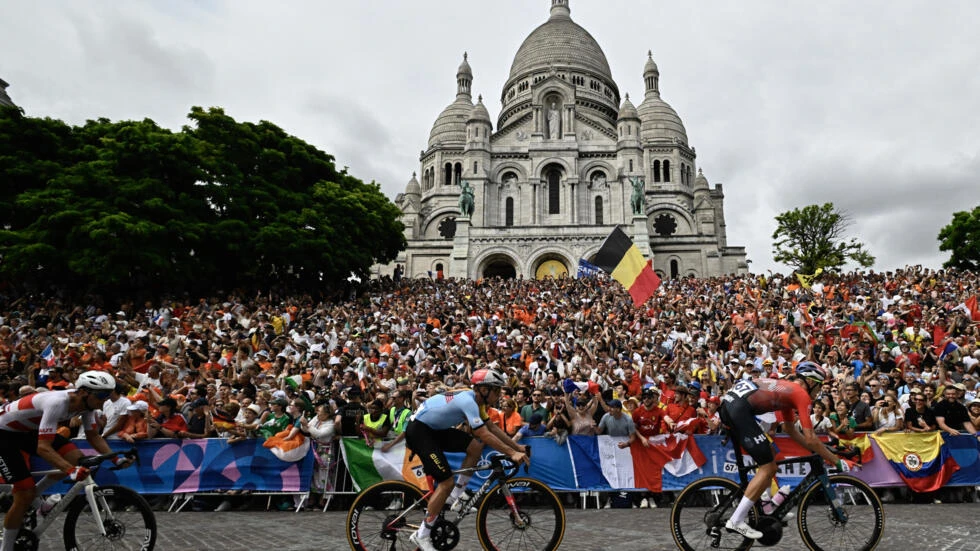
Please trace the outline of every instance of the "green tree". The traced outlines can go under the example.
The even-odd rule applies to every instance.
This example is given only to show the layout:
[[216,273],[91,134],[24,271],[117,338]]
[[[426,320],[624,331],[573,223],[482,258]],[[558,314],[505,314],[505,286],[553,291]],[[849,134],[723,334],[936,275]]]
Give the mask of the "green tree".
[[951,251],[951,258],[944,263],[944,267],[972,271],[976,272],[980,271],[980,206],[976,206],[971,212],[962,211],[954,213],[952,221],[939,231],[940,251]]
[[231,288],[324,291],[341,286],[352,272],[364,276],[374,262],[391,262],[405,244],[397,207],[382,194],[377,184],[367,184],[336,168],[332,157],[266,121],[255,124],[236,121],[219,109],[194,108],[189,115],[194,124],[176,132],[159,127],[152,120],[111,122],[103,118],[76,128],[56,120],[25,117],[19,110],[0,111],[0,180],[10,185],[0,186],[0,277],[19,285],[54,286],[80,294],[91,290],[122,295],[206,291]]
[[800,273],[812,274],[819,268],[826,270],[836,270],[850,260],[864,267],[874,264],[874,257],[865,250],[865,246],[854,238],[846,240],[844,236],[850,221],[846,214],[836,209],[832,203],[826,203],[822,205],[811,205],[779,214],[776,218],[777,228],[772,236],[774,243],[773,256],[776,261],[792,266]]

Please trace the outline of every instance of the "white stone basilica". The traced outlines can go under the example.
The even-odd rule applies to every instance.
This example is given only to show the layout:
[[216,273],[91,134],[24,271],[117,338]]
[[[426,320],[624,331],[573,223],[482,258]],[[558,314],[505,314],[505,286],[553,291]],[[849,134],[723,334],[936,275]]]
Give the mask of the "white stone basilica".
[[552,0],[549,19],[530,33],[517,52],[501,95],[502,108],[495,128],[481,97],[473,105],[471,89],[473,73],[465,55],[456,75],[457,97],[436,119],[420,159],[421,167],[394,202],[401,208],[408,247],[385,272],[390,273],[396,263],[411,277],[443,272],[446,277],[477,278],[498,275],[532,277],[575,275],[579,258],[591,259],[613,227],[621,224],[662,277],[695,276],[703,277],[747,271],[745,249],[727,245],[722,185],[711,186],[696,165],[696,150],[690,146],[684,125],[672,107],[661,98],[658,67],[649,54],[643,73],[646,93],[638,108],[621,96],[603,51],[593,37],[571,19],[568,0]]

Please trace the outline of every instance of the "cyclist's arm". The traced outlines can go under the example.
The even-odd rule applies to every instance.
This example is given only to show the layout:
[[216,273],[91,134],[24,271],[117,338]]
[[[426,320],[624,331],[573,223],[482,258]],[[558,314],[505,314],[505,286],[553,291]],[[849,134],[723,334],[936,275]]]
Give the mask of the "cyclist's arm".
[[806,427],[799,430],[794,422],[783,422],[783,430],[796,442],[822,457],[828,464],[837,465],[839,458],[828,449],[824,445],[817,437],[812,428]]
[[49,463],[52,467],[60,470],[66,473],[71,470],[74,466],[62,457],[58,452],[53,449],[52,444],[53,440],[49,439],[39,439],[37,446],[37,455]]
[[479,439],[485,444],[499,452],[508,455],[518,452],[524,453],[524,449],[494,423],[486,422],[481,426],[473,430],[474,436]]
[[84,427],[84,433],[89,444],[100,454],[112,453],[113,450],[111,449],[96,427],[88,425]]

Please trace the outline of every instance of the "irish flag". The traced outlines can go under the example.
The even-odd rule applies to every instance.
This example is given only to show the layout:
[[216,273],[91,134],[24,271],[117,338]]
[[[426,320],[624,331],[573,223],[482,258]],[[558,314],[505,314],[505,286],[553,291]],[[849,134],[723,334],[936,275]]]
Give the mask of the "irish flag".
[[363,439],[343,438],[342,443],[343,454],[355,485],[359,491],[383,480],[404,480],[415,485],[424,491],[428,490],[420,459],[416,456],[410,461],[408,451],[403,440],[386,452],[381,452],[382,442],[377,442],[370,448]]

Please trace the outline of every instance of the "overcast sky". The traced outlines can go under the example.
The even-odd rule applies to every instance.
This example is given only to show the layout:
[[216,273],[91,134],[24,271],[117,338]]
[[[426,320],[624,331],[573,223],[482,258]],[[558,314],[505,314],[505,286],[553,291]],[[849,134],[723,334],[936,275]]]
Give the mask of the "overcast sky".
[[[639,105],[643,95],[642,69],[649,49],[659,66],[661,95],[681,116],[698,162],[711,184],[724,183],[729,244],[746,246],[753,271],[789,269],[772,261],[771,238],[777,213],[815,203],[831,202],[852,215],[851,234],[867,244],[881,270],[916,264],[938,267],[949,255],[939,252],[936,234],[956,212],[980,205],[980,119],[980,1],[662,2],[627,0],[570,0],[572,18],[594,36],[604,51],[620,90]],[[549,17],[550,0],[496,0],[489,2],[419,0],[323,1],[42,1],[0,0],[0,77],[11,85],[7,93],[31,116],[50,116],[78,124],[89,118],[150,119],[175,130],[185,123],[191,105],[220,106],[238,120],[269,120],[331,154],[360,179],[378,181],[389,198],[401,192],[414,171],[435,117],[455,98],[455,71],[466,50],[474,73],[473,95],[482,94],[494,122],[499,112],[501,90],[523,38]]]

